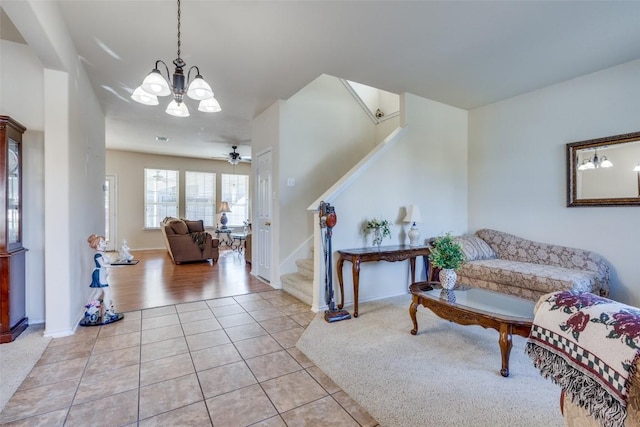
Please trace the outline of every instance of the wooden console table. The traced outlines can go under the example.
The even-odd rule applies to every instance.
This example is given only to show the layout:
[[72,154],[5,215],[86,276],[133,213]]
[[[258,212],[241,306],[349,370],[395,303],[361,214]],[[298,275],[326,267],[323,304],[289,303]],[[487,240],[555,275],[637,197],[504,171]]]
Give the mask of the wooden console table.
[[354,317],[358,317],[359,276],[360,268],[360,263],[366,262],[381,261],[395,262],[409,259],[411,270],[411,283],[415,283],[415,265],[416,257],[420,256],[427,257],[430,253],[430,246],[415,246],[401,245],[399,246],[389,246],[358,248],[353,249],[337,250],[340,256],[337,265],[337,273],[339,282],[341,297],[341,301],[337,308],[342,309],[344,305],[343,266],[345,260],[352,262],[352,269],[354,293]]

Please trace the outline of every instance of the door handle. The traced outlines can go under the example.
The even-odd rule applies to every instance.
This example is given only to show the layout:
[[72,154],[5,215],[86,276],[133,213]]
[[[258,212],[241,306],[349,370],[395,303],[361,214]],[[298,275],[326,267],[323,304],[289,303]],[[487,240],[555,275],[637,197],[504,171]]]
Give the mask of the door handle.
[[269,221],[265,221],[265,226],[270,226],[271,224],[271,222]]

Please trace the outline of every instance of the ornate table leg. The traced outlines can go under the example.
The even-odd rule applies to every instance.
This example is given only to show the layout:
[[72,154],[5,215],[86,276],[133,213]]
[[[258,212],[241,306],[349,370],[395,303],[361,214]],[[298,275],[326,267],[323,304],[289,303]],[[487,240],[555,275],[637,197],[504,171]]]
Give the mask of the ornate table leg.
[[341,255],[338,261],[337,266],[337,273],[340,290],[341,297],[341,301],[339,305],[338,304],[338,309],[342,309],[344,305],[344,298],[343,277],[343,273],[342,268],[343,270],[344,259]]
[[415,283],[415,279],[416,261],[416,257],[410,257],[409,261],[410,261],[411,278],[411,282],[409,286],[414,283]]
[[359,280],[360,264],[360,260],[361,259],[357,258],[352,260],[353,265],[352,268],[353,279],[354,293],[354,317],[358,317],[358,309],[359,287]]
[[413,295],[412,302],[409,308],[409,313],[413,324],[413,328],[411,331],[411,335],[416,335],[418,330],[417,320],[416,316],[417,308],[419,304],[419,297],[415,295]]
[[500,329],[499,334],[500,334],[499,341],[500,351],[501,349],[502,367],[500,374],[504,377],[509,377],[509,360],[510,354],[512,347],[512,336],[511,325],[505,324],[504,323],[500,325]]

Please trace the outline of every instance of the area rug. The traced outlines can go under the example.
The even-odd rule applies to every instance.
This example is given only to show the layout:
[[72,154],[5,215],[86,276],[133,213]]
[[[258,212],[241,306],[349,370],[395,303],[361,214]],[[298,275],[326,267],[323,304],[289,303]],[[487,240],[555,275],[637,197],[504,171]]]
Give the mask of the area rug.
[[408,295],[360,304],[358,318],[332,323],[325,322],[321,313],[313,320],[296,345],[344,391],[361,405],[384,427],[429,426],[524,426],[562,426],[563,422],[559,407],[560,388],[542,377],[525,354],[526,338],[514,336],[510,362],[510,376],[506,379],[499,374],[501,362],[497,331],[476,326],[462,326],[441,319],[422,307],[417,308],[418,335],[411,336],[412,325],[408,311],[411,297]]
[[51,340],[52,339],[43,337],[44,326],[42,323],[30,326],[12,342],[0,345],[0,411],[1,411],[40,358]]

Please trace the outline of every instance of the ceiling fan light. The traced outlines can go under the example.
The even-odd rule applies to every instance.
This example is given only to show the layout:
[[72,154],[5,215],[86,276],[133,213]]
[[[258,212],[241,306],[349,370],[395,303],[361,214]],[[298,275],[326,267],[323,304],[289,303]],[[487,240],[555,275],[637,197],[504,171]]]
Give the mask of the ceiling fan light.
[[217,100],[213,97],[210,98],[205,100],[200,101],[199,105],[198,110],[204,112],[217,112],[221,111],[221,109],[220,105]]
[[155,67],[145,78],[141,86],[142,89],[150,94],[158,96],[166,96],[170,94],[171,90],[169,85],[167,81],[161,74],[159,70]]
[[177,102],[176,100],[172,100],[167,107],[166,113],[178,117],[187,117],[190,115],[187,107],[184,102]]
[[159,104],[157,96],[150,94],[144,90],[140,87],[137,87],[131,96],[133,100],[142,104],[151,106]]
[[187,95],[192,99],[197,100],[205,100],[213,98],[214,94],[209,84],[198,74],[190,84],[187,91]]
[[603,156],[600,165],[600,167],[605,168],[609,168],[613,166],[613,163],[609,160],[608,160],[606,156]]

